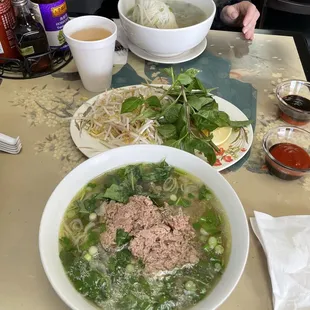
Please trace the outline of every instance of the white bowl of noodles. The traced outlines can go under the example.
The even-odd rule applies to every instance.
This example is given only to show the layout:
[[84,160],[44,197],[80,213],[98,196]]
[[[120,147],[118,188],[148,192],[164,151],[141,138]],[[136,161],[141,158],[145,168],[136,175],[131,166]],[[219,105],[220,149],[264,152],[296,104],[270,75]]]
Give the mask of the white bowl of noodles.
[[[137,298],[137,295],[131,295],[131,299],[127,300],[129,296],[136,290],[141,293],[141,289],[145,289],[146,282],[149,286],[148,294],[153,294],[153,299],[163,286],[159,285],[162,278],[156,278],[156,283],[148,277],[143,280],[143,286],[139,287],[142,275],[136,265],[132,257],[125,270],[123,275],[119,266],[117,273],[108,281],[106,277],[110,274],[109,267],[110,260],[104,259],[102,264],[108,264],[108,269],[99,269],[100,265],[97,260],[102,259],[101,255],[103,250],[100,245],[90,247],[92,239],[88,236],[84,241],[79,236],[69,240],[74,232],[78,234],[95,233],[98,222],[102,220],[102,214],[97,216],[93,214],[85,217],[85,213],[91,205],[82,203],[91,192],[96,189],[95,184],[100,187],[100,182],[114,182],[115,174],[121,168],[126,170],[129,165],[140,165],[144,162],[145,167],[159,167],[175,167],[168,173],[177,173],[179,180],[185,181],[188,174],[193,176],[193,181],[203,185],[203,198],[199,198],[204,200],[208,195],[207,212],[213,208],[213,203],[217,203],[220,209],[216,209],[221,216],[221,221],[225,222],[225,243],[217,231],[216,238],[205,234],[205,230],[201,228],[196,232],[199,236],[199,242],[207,242],[206,252],[218,248],[216,255],[223,255],[223,250],[225,246],[225,262],[223,256],[220,263],[211,259],[203,268],[218,268],[212,274],[219,276],[212,285],[206,284],[211,278],[211,274],[208,270],[207,276],[197,275],[201,278],[195,278],[195,265],[178,269],[187,274],[180,274],[181,278],[170,278],[177,283],[173,283],[172,287],[181,286],[178,290],[172,289],[168,290],[169,299],[177,293],[178,298],[172,299],[176,302],[190,302],[182,306],[178,305],[180,309],[205,309],[212,310],[217,308],[227,299],[237,284],[243,272],[247,259],[249,244],[249,234],[247,220],[243,207],[237,195],[227,181],[215,170],[205,162],[197,157],[181,150],[164,146],[146,145],[134,145],[111,150],[89,159],[77,167],[66,176],[56,188],[47,202],[41,221],[39,236],[39,246],[42,263],[46,274],[51,284],[57,293],[68,306],[76,310],[96,310],[97,306],[85,298],[86,295],[91,300],[96,297],[95,302],[99,302],[98,296],[94,294],[105,293],[101,309],[135,309],[138,304],[129,305],[133,298]],[[193,185],[188,197],[195,197],[195,186],[191,183],[186,183],[185,187],[181,185],[181,191],[175,191],[175,195],[183,195],[186,191],[186,186]],[[88,264],[96,269],[96,274],[85,273],[84,267]],[[200,209],[193,211],[186,211],[188,206],[183,204],[179,212],[195,212],[189,218],[196,216]],[[66,266],[66,264],[71,264],[72,254],[74,259],[78,259],[78,269],[72,269],[72,265]],[[73,243],[78,244],[82,242],[78,249],[71,253]],[[71,282],[74,272],[80,274],[76,278],[78,282]],[[107,225],[101,231],[102,223],[100,223],[100,233],[107,234]],[[152,178],[151,174],[159,171],[151,170],[144,180]],[[81,207],[83,211],[74,211],[71,205]],[[149,307],[154,306],[145,294],[138,297],[145,298],[150,303]],[[118,308],[113,303],[113,296],[118,298]],[[160,296],[160,304],[170,301]],[[210,242],[211,237],[213,243],[216,239],[220,244],[212,246]],[[125,178],[126,174],[119,172],[117,178]],[[99,275],[105,278],[103,282],[96,280]],[[115,280],[120,274],[124,277],[121,281]],[[129,280],[139,275],[138,282]],[[163,190],[173,190],[169,184],[168,188],[163,186]],[[123,251],[126,246],[122,244],[118,251]],[[71,225],[74,221],[74,227],[67,228],[65,224]],[[213,257],[211,252],[207,252],[206,257]],[[214,202],[209,196],[212,191],[214,198]],[[199,293],[198,300],[191,299]],[[75,289],[74,285],[79,288],[81,294]],[[130,184],[132,184],[134,178],[130,177]],[[175,201],[174,197],[168,193],[169,197]],[[205,229],[209,230],[210,221]],[[113,259],[113,264],[117,264],[117,260]],[[89,286],[93,284],[97,286],[94,288]],[[63,251],[68,251],[64,257]],[[98,292],[98,282],[101,286]],[[174,309],[170,303],[169,309]],[[199,264],[204,258],[200,257]],[[128,288],[126,283],[133,286]],[[78,229],[85,225],[85,229]],[[151,286],[157,284],[156,289]],[[116,203],[110,200],[109,204]],[[115,237],[118,238],[118,229]],[[105,209],[108,206],[105,201]],[[75,217],[81,216],[81,220]],[[199,272],[205,272],[202,268]],[[188,199],[198,199],[198,198],[187,198]],[[159,172],[162,177],[166,177]],[[97,210],[101,210],[101,205]],[[75,256],[81,254],[81,257]],[[141,174],[143,170],[139,170]],[[207,187],[209,191],[205,191]]]
[[[132,17],[132,10],[135,6],[135,0],[120,0],[118,4],[118,9],[121,22],[125,32],[128,38],[133,44],[149,53],[157,56],[172,57],[187,51],[193,48],[203,41],[207,35],[210,29],[214,19],[216,11],[216,6],[212,0],[192,0],[187,2],[180,0],[171,0],[167,2],[174,14],[169,14],[169,10],[162,8],[156,9],[156,5],[152,6],[150,12],[152,20],[143,12],[139,13],[135,12],[135,18]],[[159,20],[159,27],[166,27],[171,29],[153,28],[158,26]],[[147,0],[151,5],[153,0]],[[176,22],[179,28],[176,28],[175,23]],[[141,24],[134,22],[138,20]],[[160,12],[164,10],[168,12]]]

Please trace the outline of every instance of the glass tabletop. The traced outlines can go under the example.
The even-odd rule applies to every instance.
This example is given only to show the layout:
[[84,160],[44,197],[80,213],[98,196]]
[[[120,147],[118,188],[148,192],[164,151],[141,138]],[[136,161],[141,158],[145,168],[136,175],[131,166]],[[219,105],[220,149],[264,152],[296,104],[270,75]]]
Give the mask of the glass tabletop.
[[[0,309],[47,310],[56,310],[68,309],[51,288],[41,266],[38,251],[38,231],[40,218],[46,202],[52,191],[61,179],[71,170],[87,158],[75,146],[70,137],[69,123],[74,113],[81,104],[96,94],[87,92],[82,86],[73,61],[68,66],[50,76],[43,77],[38,79],[17,81],[5,79],[0,86],[0,132],[13,136],[20,136],[23,146],[22,152],[16,156],[0,153],[0,196],[6,198],[1,201],[0,216],[0,243],[5,250],[0,255],[1,276],[0,287]],[[197,68],[201,70],[199,77],[208,87],[217,87],[216,94],[228,100],[238,107],[251,119],[255,120],[255,137],[251,151],[246,159],[223,173],[240,197],[248,217],[253,216],[254,209],[275,216],[309,213],[310,177],[291,182],[284,182],[268,174],[266,169],[261,145],[264,134],[271,128],[284,123],[279,120],[275,86],[286,79],[306,79],[299,51],[293,36],[257,34],[253,42],[244,41],[240,33],[211,31],[208,36],[208,45],[206,51],[197,58],[187,63],[174,65],[175,69]],[[245,271],[236,289],[220,309],[224,310],[251,309],[255,310],[272,309],[272,295],[266,261],[262,248],[251,231],[251,243],[248,261]],[[114,66],[113,87],[117,87],[139,84],[146,81],[150,83],[170,83],[161,73],[160,69],[168,66],[144,61],[129,52],[128,64]]]

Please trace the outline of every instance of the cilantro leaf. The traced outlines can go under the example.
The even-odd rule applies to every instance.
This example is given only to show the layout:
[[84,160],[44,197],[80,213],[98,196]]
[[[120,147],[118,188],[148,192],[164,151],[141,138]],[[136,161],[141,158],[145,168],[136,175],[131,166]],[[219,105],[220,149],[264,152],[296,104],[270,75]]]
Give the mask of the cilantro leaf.
[[131,240],[131,236],[126,232],[122,229],[117,229],[116,235],[116,239],[115,240],[118,247],[119,245],[119,247],[126,244],[127,243]]
[[170,166],[164,161],[163,162],[158,165],[159,164],[148,164],[150,165],[144,167],[144,172],[142,175],[142,180],[146,182],[154,182],[163,181],[167,179],[171,174],[174,168]]
[[126,188],[123,186],[115,184],[112,184],[105,192],[103,195],[103,197],[108,199],[123,203],[127,203],[129,199],[129,194]]
[[213,198],[213,194],[212,193],[209,189],[208,190],[204,184],[199,190],[199,200],[205,200],[203,199],[209,200]]
[[100,233],[96,231],[93,230],[88,233],[87,239],[80,247],[81,250],[87,250],[92,246],[97,245],[100,241]]

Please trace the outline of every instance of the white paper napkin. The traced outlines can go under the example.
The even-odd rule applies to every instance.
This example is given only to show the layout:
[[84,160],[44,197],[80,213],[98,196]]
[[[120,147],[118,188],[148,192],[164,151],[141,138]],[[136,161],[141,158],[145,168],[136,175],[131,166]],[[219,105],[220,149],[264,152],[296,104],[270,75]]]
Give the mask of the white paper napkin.
[[310,309],[310,216],[291,216],[275,218],[269,215],[255,211],[255,218],[250,219],[253,230],[261,243],[267,257],[269,272],[271,278],[273,293],[274,310],[295,310],[299,309],[306,310]]

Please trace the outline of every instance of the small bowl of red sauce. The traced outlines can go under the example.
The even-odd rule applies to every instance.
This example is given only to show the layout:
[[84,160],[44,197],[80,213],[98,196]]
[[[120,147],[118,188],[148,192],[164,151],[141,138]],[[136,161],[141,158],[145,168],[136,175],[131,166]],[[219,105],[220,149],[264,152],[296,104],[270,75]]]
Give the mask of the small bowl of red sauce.
[[284,180],[296,180],[310,172],[310,132],[301,128],[295,127],[279,127],[271,129],[265,136],[263,140],[263,148],[265,152],[265,160],[270,173]]
[[276,95],[279,101],[280,117],[285,122],[295,126],[302,126],[310,122],[310,83],[305,81],[297,80],[290,80],[282,83],[277,86],[276,91]]

